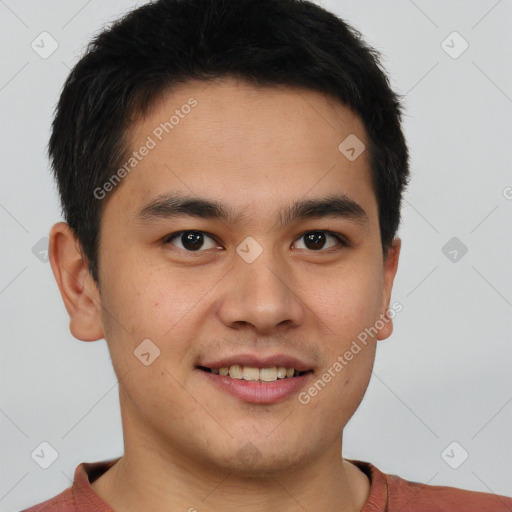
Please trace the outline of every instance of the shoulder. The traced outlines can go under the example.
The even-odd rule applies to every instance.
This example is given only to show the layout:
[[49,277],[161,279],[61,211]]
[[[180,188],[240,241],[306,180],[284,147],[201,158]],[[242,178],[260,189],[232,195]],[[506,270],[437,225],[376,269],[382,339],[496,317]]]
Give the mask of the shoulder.
[[512,512],[512,498],[496,494],[473,491],[447,486],[437,486],[408,481],[395,475],[386,475],[388,486],[389,511],[394,511],[405,507],[415,510],[422,510],[436,512],[452,511],[477,512]]
[[22,512],[71,512],[76,510],[75,503],[72,492],[70,487],[52,498],[23,510]]
[[102,500],[95,492],[91,485],[91,483],[105,472],[120,459],[118,458],[97,462],[82,462],[75,468],[74,479],[72,485],[57,495],[45,501],[26,509],[20,512],[113,512],[109,505]]
[[446,486],[435,486],[407,480],[394,474],[386,474],[371,463],[352,459],[347,459],[366,474],[370,482],[370,488],[368,498],[362,512],[406,512],[410,511],[429,512],[512,512],[512,498],[497,494],[472,491]]

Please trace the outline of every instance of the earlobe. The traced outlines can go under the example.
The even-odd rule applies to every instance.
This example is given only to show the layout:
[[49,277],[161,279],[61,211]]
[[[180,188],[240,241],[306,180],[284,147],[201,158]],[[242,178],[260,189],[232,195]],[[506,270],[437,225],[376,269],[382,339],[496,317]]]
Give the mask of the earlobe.
[[101,305],[99,291],[89,271],[86,259],[82,256],[79,243],[69,225],[64,222],[59,222],[53,226],[50,232],[49,257],[51,267],[67,311],[70,317],[70,331],[75,338],[84,341],[95,341],[104,337],[101,318]]
[[398,266],[399,255],[401,248],[401,239],[395,236],[384,261],[383,289],[381,314],[380,318],[381,320],[378,325],[384,324],[379,330],[377,337],[378,340],[383,340],[387,338],[392,334],[393,328],[393,320],[387,313],[390,306],[391,295],[392,289]]

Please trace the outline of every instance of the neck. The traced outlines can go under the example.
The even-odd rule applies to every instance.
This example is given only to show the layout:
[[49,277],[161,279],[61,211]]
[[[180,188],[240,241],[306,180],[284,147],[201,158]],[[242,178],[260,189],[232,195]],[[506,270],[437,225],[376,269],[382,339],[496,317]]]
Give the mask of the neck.
[[192,512],[206,508],[214,512],[228,512],[242,509],[247,512],[268,512],[277,510],[321,512],[356,512],[363,508],[369,493],[369,482],[366,476],[356,467],[341,458],[341,439],[330,449],[315,459],[288,470],[251,476],[236,474],[217,467],[209,467],[197,461],[186,460],[175,451],[170,457],[168,451],[153,451],[131,444],[125,454],[115,465],[92,484],[94,491],[117,512],[128,512],[140,510],[180,510]]

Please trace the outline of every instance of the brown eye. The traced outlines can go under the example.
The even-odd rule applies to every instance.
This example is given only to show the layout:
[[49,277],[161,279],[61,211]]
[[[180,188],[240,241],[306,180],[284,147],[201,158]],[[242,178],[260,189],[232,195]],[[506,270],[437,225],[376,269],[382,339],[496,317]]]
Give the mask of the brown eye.
[[174,245],[172,242],[176,240],[181,243],[181,247],[177,247],[186,251],[199,251],[204,248],[205,240],[211,240],[211,244],[205,248],[207,249],[212,248],[216,246],[216,245],[212,238],[204,233],[200,231],[182,231],[169,236],[165,239],[164,243]]
[[[347,244],[341,236],[327,231],[312,231],[303,235],[298,239],[304,241],[305,248],[310,250],[317,251],[324,249],[328,249],[336,246],[337,245],[346,246]],[[330,237],[336,243],[332,243],[326,247],[326,243],[327,243]]]

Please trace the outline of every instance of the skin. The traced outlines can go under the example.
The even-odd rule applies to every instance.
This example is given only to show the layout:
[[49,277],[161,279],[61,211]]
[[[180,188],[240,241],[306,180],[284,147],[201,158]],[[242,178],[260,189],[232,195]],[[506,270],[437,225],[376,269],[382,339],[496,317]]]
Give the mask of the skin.
[[[136,121],[130,134],[131,149],[139,148],[156,127],[193,96],[199,105],[168,134],[108,196],[101,222],[99,262],[101,293],[89,273],[76,241],[66,223],[59,222],[51,229],[50,262],[70,318],[70,330],[75,337],[86,342],[106,338],[119,386],[125,450],[123,458],[91,485],[98,495],[117,512],[149,510],[275,511],[360,511],[368,498],[370,484],[364,473],[341,457],[343,429],[363,399],[371,375],[377,342],[390,336],[393,322],[388,317],[382,330],[306,405],[300,404],[296,394],[274,404],[250,404],[215,387],[194,367],[201,358],[213,359],[233,352],[291,353],[313,363],[315,380],[333,364],[365,328],[372,326],[388,310],[401,244],[397,237],[385,260],[382,254],[376,197],[372,187],[367,150],[350,162],[337,147],[351,133],[368,145],[363,123],[346,106],[319,93],[283,87],[261,88],[224,77],[208,85],[194,81],[161,97],[146,118]],[[245,218],[236,223],[185,216],[142,224],[134,219],[139,209],[159,194],[177,191],[224,202]],[[319,217],[276,228],[278,210],[296,200],[321,197],[335,192],[346,194],[366,210],[369,221],[364,226],[345,218]],[[206,232],[202,251],[186,251],[179,238],[164,244],[166,235],[184,230]],[[344,247],[328,236],[322,249],[311,249],[302,238],[306,232],[327,230],[344,235],[351,243]],[[235,248],[249,235],[264,249],[261,255],[250,264],[238,255]],[[160,356],[146,367],[132,352],[147,337],[160,349]],[[256,456],[241,457],[249,442]]]

